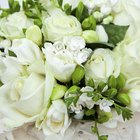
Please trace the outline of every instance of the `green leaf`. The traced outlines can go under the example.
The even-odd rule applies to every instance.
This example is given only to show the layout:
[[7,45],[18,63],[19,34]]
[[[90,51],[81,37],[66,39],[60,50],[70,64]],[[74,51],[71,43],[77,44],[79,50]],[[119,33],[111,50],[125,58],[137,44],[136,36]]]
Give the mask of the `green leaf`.
[[31,11],[25,11],[25,15],[29,18],[33,18],[34,20],[34,18],[38,19],[38,15],[34,13]]
[[130,26],[122,26],[111,24],[106,24],[108,25],[103,25],[106,32],[109,38],[109,43],[114,44],[112,45],[116,45],[123,40],[127,31],[129,27]]
[[84,6],[82,2],[81,1],[78,5],[78,7],[76,9],[76,16],[79,21],[81,20],[81,17],[84,10]]
[[8,52],[9,56],[16,57],[17,57],[15,53],[13,51],[9,50]]
[[125,121],[126,120],[130,120],[132,118],[133,114],[131,110],[127,108],[123,108],[122,111],[123,120]]
[[120,107],[116,104],[114,105],[116,110],[116,111],[119,116],[121,113],[122,112]]
[[98,48],[107,48],[112,50],[115,46],[113,44],[107,43],[102,43],[104,42],[100,43],[102,42],[98,42],[94,43],[88,43],[87,42],[86,47],[91,49],[94,50]]
[[41,19],[34,19],[34,24],[40,27],[41,28],[42,27],[42,23]]

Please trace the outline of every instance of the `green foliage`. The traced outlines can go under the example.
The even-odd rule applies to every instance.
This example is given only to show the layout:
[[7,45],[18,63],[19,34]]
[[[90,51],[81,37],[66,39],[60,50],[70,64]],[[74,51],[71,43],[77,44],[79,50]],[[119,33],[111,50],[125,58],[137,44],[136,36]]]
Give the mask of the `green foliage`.
[[111,24],[105,24],[107,25],[103,25],[105,30],[107,34],[109,39],[109,43],[110,43],[116,46],[117,44],[123,40],[127,31],[129,27],[130,26],[122,26]]

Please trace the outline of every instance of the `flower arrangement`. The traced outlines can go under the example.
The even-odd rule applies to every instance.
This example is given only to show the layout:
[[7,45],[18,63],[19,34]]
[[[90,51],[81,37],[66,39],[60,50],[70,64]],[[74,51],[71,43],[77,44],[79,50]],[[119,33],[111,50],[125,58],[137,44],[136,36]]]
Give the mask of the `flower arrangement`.
[[93,121],[93,126],[91,126],[91,131],[96,134],[99,140],[107,140],[109,135],[100,135],[98,129],[98,124],[102,124],[108,127],[113,128],[117,126],[117,122],[119,118],[124,121],[132,119],[133,113],[140,110],[140,68],[139,57],[140,41],[139,37],[140,35],[138,14],[140,10],[136,5],[138,1],[132,2],[129,0],[44,0],[23,0],[21,4],[15,0],[9,0],[9,8],[5,9],[1,8],[0,21],[0,108],[0,112],[4,117],[1,119],[3,131],[10,131],[32,121],[38,129],[43,131],[44,135],[49,135],[55,133],[64,135],[65,131],[70,125],[73,119],[78,120],[88,120]]

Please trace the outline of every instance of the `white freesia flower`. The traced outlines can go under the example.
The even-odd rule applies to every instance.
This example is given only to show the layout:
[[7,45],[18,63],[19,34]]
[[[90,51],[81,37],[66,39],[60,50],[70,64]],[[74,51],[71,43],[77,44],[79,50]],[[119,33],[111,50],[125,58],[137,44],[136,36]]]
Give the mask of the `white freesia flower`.
[[100,43],[101,42],[108,42],[108,36],[103,26],[101,25],[97,25],[96,27],[96,31],[98,35]]
[[131,100],[130,105],[130,107],[133,111],[140,112],[140,93],[139,95],[140,91],[140,77],[134,77],[132,78],[131,78],[127,80],[125,88],[128,93],[129,96]]
[[36,61],[36,60],[40,60],[42,59],[42,55],[40,50],[38,46],[30,40],[29,40],[25,38],[21,39],[17,39],[13,40],[12,46],[11,49],[16,55],[18,60],[23,64],[28,65],[26,64],[30,64]]
[[110,106],[114,105],[109,101],[105,99],[101,99],[103,100],[99,100],[96,104],[98,104],[101,111],[102,110],[106,112],[111,112],[111,107]]
[[94,0],[94,2],[95,6],[99,7],[102,14],[103,13],[105,16],[110,14],[114,9],[114,8],[119,1],[120,0]]
[[24,34],[23,29],[25,29],[33,25],[33,22],[31,20],[27,19],[27,18],[24,13],[25,12],[18,12],[16,13],[15,13],[11,15],[10,15],[6,18],[2,18],[0,21],[0,36],[4,37],[11,40],[16,38],[20,38],[24,37]]
[[73,16],[69,16],[64,13],[63,12],[59,10],[58,12],[58,9],[55,13],[55,9],[52,15],[51,13],[51,16],[46,18],[43,24],[43,29],[42,29],[46,40],[49,41],[55,42],[56,41],[62,40],[64,36],[77,36],[75,35],[80,36],[82,34],[82,30],[80,22]]
[[49,135],[55,133],[61,133],[61,135],[63,135],[65,131],[69,126],[71,122],[71,121],[68,116],[67,108],[65,104],[62,100],[58,99],[60,100],[56,100],[52,102],[52,104],[49,109],[47,113],[46,122],[43,127],[43,131],[45,135]]
[[114,75],[116,77],[119,75],[120,71],[120,64],[118,64],[118,63],[115,59],[113,55],[113,52],[107,49],[96,49],[91,57],[89,61],[88,60],[85,66],[85,75],[87,80],[92,78],[96,83],[100,83],[98,82],[102,81],[106,82],[110,75]]

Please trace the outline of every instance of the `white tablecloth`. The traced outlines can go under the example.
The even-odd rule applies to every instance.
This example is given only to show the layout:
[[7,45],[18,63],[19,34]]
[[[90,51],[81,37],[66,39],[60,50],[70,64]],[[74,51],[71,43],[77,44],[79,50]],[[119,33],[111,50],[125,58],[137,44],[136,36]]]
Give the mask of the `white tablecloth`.
[[[7,133],[0,135],[0,140],[97,140],[97,137],[91,132],[90,127],[93,123],[94,122],[85,122],[87,123],[79,122],[73,122],[69,129],[66,131],[65,136],[58,135],[44,136],[42,132],[40,131],[39,131],[31,125],[20,128],[10,133]],[[135,114],[132,120],[128,121],[125,123],[118,123],[118,127],[114,129],[110,129],[102,126],[99,126],[99,131],[103,134],[108,134],[109,136],[109,140],[140,140],[140,113],[136,113],[138,114]]]

